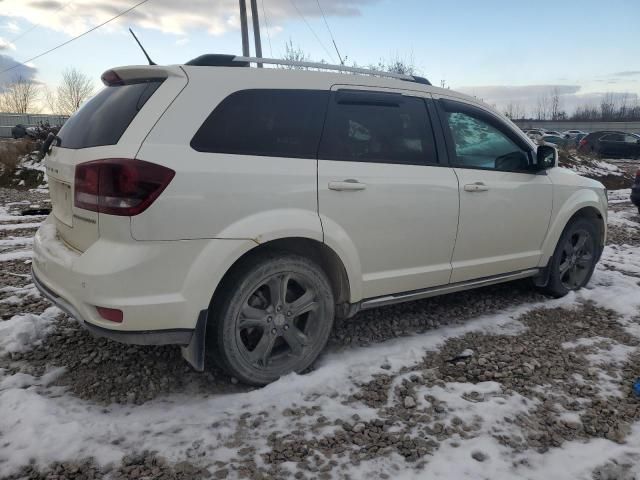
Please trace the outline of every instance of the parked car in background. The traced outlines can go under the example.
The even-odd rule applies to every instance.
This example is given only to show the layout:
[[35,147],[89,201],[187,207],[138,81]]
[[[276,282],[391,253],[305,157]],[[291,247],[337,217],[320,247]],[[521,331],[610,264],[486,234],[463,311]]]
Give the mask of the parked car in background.
[[543,129],[530,129],[525,131],[526,135],[533,140],[535,140],[543,135],[547,132]]
[[12,138],[16,139],[23,138],[27,136],[27,127],[21,124],[18,124],[13,127],[12,126],[11,132]]
[[597,154],[603,156],[636,158],[640,156],[640,135],[616,131],[600,131],[591,133],[584,137],[580,142],[578,148],[578,152]]
[[574,138],[582,134],[583,136],[587,134],[587,133],[580,130],[567,130],[563,132],[562,131],[562,136],[566,137],[567,138]]
[[574,144],[573,146],[577,149],[579,145],[581,140],[586,136],[589,134],[585,132],[577,134],[575,137],[574,137],[570,140],[572,140]]
[[558,148],[563,148],[568,146],[570,142],[570,139],[559,135],[546,134],[538,138],[538,143],[543,144],[549,144],[554,146]]
[[545,130],[544,133],[546,135],[553,135],[561,137],[564,135],[560,133],[560,132],[552,130]]
[[343,74],[344,66],[329,66],[341,73],[250,67],[244,58],[206,54],[183,65],[120,67],[103,73],[104,89],[81,107],[43,147],[53,209],[34,237],[33,280],[42,293],[97,335],[127,343],[181,345],[183,356],[198,370],[204,369],[206,348],[229,374],[246,383],[262,386],[288,373],[305,371],[322,351],[330,335],[335,318],[348,318],[363,310],[527,277],[551,296],[559,297],[587,285],[606,242],[607,197],[603,184],[558,167],[557,149],[547,145],[535,145],[506,117],[475,98],[432,86],[425,79],[382,72]]
[[638,212],[640,213],[640,169],[636,172],[635,181],[632,187],[631,196],[631,200],[634,205],[638,208]]

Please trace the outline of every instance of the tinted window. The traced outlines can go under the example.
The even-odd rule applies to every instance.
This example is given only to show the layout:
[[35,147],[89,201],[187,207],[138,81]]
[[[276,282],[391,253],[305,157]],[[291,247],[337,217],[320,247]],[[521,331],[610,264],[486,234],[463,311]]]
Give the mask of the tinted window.
[[380,94],[372,92],[352,92],[335,92],[330,106],[320,147],[319,158],[331,160],[401,164],[415,164],[436,163],[437,159],[433,135],[425,103],[422,99],[394,94]]
[[600,141],[619,142],[623,142],[624,140],[624,135],[620,134],[610,134],[603,136]]
[[76,149],[116,144],[131,122],[160,85],[162,81],[151,81],[129,85],[106,87],[84,105],[71,117],[67,120],[58,135],[61,139],[61,146],[65,148]]
[[497,120],[493,120],[485,113],[478,109],[454,102],[443,102],[446,112],[446,117],[453,144],[455,156],[454,162],[457,166],[476,168],[494,169],[512,171],[526,170],[529,165],[529,157],[526,151],[512,138],[499,127]]
[[204,152],[286,157],[307,158],[315,158],[322,129],[326,107],[328,92],[307,90],[265,90],[246,90],[235,92],[220,103],[205,121],[191,141],[191,145],[195,150]]
[[640,137],[633,135],[625,135],[625,142],[628,143],[637,143],[640,141]]

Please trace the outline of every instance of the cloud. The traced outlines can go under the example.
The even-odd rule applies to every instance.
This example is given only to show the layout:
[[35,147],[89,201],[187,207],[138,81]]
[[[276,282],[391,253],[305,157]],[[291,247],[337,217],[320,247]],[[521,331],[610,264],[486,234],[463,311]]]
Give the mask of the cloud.
[[8,22],[2,27],[5,31],[6,30],[13,33],[19,33],[21,30],[19,26],[14,22]]
[[629,104],[635,101],[640,97],[636,93],[616,92],[612,93],[598,92],[581,93],[582,86],[576,85],[558,85],[550,84],[548,85],[511,86],[486,86],[464,87],[457,88],[457,90],[480,99],[489,104],[496,106],[498,110],[503,110],[510,104],[516,105],[525,110],[527,115],[532,115],[540,98],[557,92],[560,100],[560,108],[570,113],[574,112],[577,107],[587,105],[599,105],[606,94],[615,102],[625,98]]
[[15,45],[7,40],[3,39],[5,38],[0,37],[0,51],[13,50],[15,50]]
[[526,86],[488,86],[466,87],[460,87],[458,90],[464,93],[480,98],[490,103],[507,102],[526,102],[532,99],[536,99],[541,95],[547,94],[555,89],[559,95],[567,95],[576,94],[580,89],[580,85],[530,85]]
[[[159,30],[166,33],[182,35],[195,29],[201,29],[213,35],[220,35],[238,28],[238,0],[190,0],[188,8],[181,2],[173,0],[155,0],[139,7],[117,21],[123,25],[135,24],[141,27]],[[68,4],[53,0],[5,0],[0,3],[0,15],[23,18],[32,23],[38,23],[51,29],[72,35],[76,35],[132,6],[131,0],[77,0]],[[355,16],[360,14],[363,7],[377,2],[380,0],[323,0],[322,8],[327,16]],[[290,0],[270,0],[265,6],[268,21],[274,25],[280,22],[299,17]],[[320,17],[320,12],[316,0],[295,0],[299,11],[307,18]]]
[[175,42],[176,45],[181,46],[188,44],[190,40],[188,37],[184,37],[177,39]]
[[29,80],[35,80],[37,69],[33,66],[22,64],[11,57],[7,55],[0,54],[0,71],[10,68],[15,67],[11,70],[0,75],[0,92],[2,89],[1,85],[9,83],[19,77]]
[[636,76],[640,75],[640,70],[635,70],[637,71],[624,71],[615,73],[614,76]]

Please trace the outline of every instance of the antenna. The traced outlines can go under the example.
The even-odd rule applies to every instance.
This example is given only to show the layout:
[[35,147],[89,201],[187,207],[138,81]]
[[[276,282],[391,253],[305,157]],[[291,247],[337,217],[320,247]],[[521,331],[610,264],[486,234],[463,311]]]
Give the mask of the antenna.
[[153,62],[140,42],[135,34],[131,28],[129,28],[129,30],[135,40],[141,49],[147,59],[149,63],[149,65],[158,65],[154,62]]

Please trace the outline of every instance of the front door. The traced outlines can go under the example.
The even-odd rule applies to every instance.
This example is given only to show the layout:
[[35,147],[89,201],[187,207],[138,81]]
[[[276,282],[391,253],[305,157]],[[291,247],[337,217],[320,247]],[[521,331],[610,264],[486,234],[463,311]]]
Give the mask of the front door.
[[447,284],[451,273],[451,260],[458,222],[458,182],[453,170],[439,162],[430,115],[426,106],[427,98],[406,92],[387,93],[335,87],[332,92],[318,158],[318,181],[319,211],[326,240],[339,239],[342,244],[349,244],[360,265],[362,276],[362,297],[367,298]]
[[438,103],[448,141],[450,160],[458,177],[460,192],[460,216],[458,234],[452,261],[452,283],[529,269],[537,266],[542,253],[542,245],[548,229],[552,208],[552,185],[547,175],[534,173],[528,167],[533,161],[531,146],[498,117],[470,104],[441,98]]

